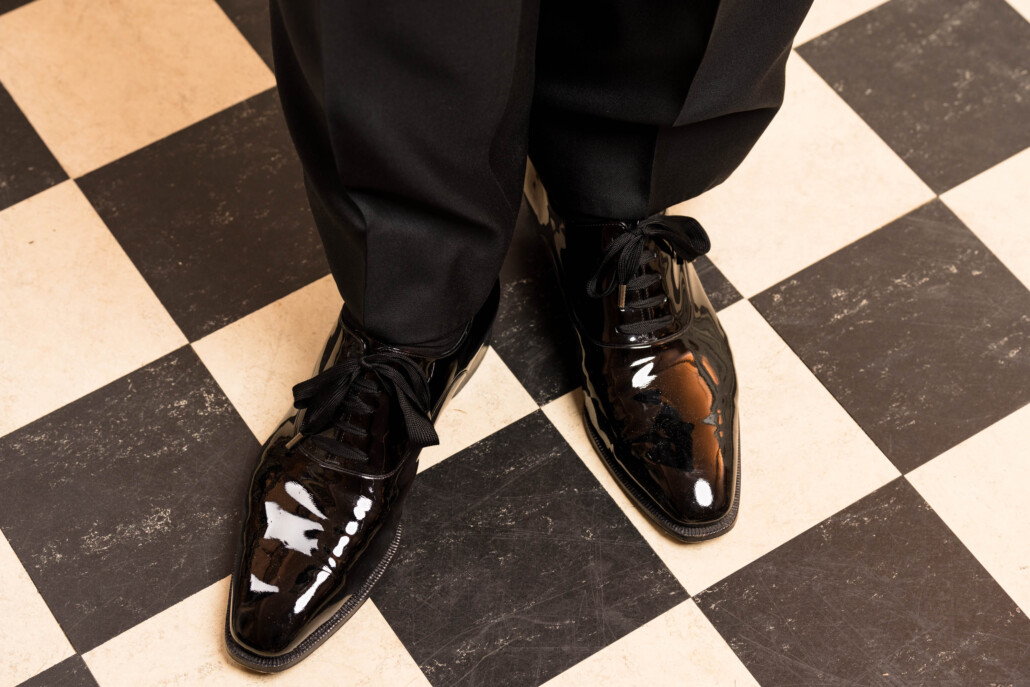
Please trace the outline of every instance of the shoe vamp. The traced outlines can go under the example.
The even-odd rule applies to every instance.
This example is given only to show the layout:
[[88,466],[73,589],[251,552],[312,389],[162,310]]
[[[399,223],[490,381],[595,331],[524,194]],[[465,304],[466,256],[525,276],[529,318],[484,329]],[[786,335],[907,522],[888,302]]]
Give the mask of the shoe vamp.
[[335,589],[345,584],[347,574],[370,539],[376,532],[391,496],[387,493],[391,480],[371,479],[330,469],[303,456],[303,452],[293,451],[287,460],[276,463],[255,477],[254,485],[263,485],[251,497],[247,521],[251,540],[245,543],[242,571],[248,580],[239,580],[247,596],[279,593],[300,612],[307,606],[315,606]]
[[611,370],[622,368],[622,374],[608,374],[613,423],[619,428],[624,450],[641,462],[689,472],[712,474],[721,462],[721,454],[731,438],[734,405],[721,388],[713,367],[706,357],[681,347],[669,347],[642,355],[640,351],[625,351],[626,360],[620,365],[613,360]]

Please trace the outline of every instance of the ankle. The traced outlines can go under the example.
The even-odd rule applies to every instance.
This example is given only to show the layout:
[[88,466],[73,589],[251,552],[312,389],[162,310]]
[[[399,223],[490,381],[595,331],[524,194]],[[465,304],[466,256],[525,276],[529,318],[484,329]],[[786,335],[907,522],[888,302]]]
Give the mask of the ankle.
[[365,328],[349,309],[344,304],[342,316],[352,329],[359,332],[378,343],[418,357],[441,357],[453,351],[461,342],[468,328],[467,322],[455,330],[430,339],[418,341],[405,341],[392,336],[372,332]]

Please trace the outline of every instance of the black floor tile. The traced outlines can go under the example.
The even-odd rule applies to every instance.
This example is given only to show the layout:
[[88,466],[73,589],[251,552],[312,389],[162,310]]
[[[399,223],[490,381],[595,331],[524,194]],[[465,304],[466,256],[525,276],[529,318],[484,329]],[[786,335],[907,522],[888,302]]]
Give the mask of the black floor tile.
[[270,68],[273,68],[273,61],[270,29],[269,0],[217,0],[218,3],[248,41]]
[[33,0],[0,0],[0,15],[30,2]]
[[1030,621],[903,478],[889,484],[695,597],[700,607],[762,686],[847,685],[1030,685]]
[[[39,192],[67,178],[66,174],[5,89],[0,83],[0,210],[10,206]],[[0,3],[0,12],[4,6]]]
[[539,404],[544,404],[580,386],[578,347],[546,246],[538,236],[535,221],[527,203],[523,201],[515,237],[501,272],[502,302],[494,328],[492,345],[513,373]]
[[0,439],[0,527],[76,650],[83,653],[230,573],[243,491],[259,444],[189,346],[184,347]]
[[705,255],[693,261],[694,266],[709,298],[714,308],[718,311],[742,299],[741,295],[736,289],[725,277],[721,272]]
[[957,185],[1030,145],[1030,24],[1004,0],[893,0],[799,47],[799,53],[938,194]]
[[97,683],[82,659],[79,655],[74,655],[26,681],[21,683],[20,687],[97,687]]
[[419,475],[406,507],[404,540],[395,560],[372,595],[375,603],[433,685],[503,685],[507,687],[536,686],[686,599],[688,595],[542,413],[538,411]]
[[301,168],[285,127],[274,91],[267,91],[81,178],[78,183],[155,293],[191,342],[328,274],[328,266],[304,195]]
[[940,201],[933,201],[811,266],[752,299],[757,308],[899,469],[909,471],[1029,402],[1030,397],[1030,293]]

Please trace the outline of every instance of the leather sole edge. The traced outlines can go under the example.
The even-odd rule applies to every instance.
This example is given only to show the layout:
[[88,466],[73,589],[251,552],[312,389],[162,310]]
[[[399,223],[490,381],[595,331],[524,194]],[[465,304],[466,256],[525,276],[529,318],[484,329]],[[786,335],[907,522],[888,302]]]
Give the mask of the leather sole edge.
[[[275,657],[266,657],[251,652],[233,638],[229,627],[231,606],[227,607],[224,634],[226,650],[230,657],[239,664],[251,670],[266,674],[282,672],[304,659],[340,629],[370,596],[371,590],[390,564],[399,547],[402,526],[399,521],[394,536],[383,560],[377,566],[358,594],[311,634],[294,650]],[[488,351],[492,330],[492,324],[488,329],[483,341],[463,375],[441,405],[439,415],[443,412],[448,404],[465,386],[480,366]],[[230,581],[230,589],[234,586],[236,577],[234,572]]]
[[584,409],[583,413],[583,422],[595,450],[609,472],[623,491],[645,515],[667,535],[683,543],[698,543],[719,537],[731,530],[736,522],[739,512],[741,485],[741,474],[739,441],[736,447],[736,481],[734,502],[728,512],[715,522],[696,526],[687,526],[673,520],[660,510],[646,494],[635,483],[604,446]]
[[[354,597],[348,601],[328,620],[317,628],[292,651],[273,657],[261,656],[250,651],[240,644],[232,637],[230,629],[230,608],[227,609],[224,633],[225,644],[228,655],[239,664],[251,670],[262,673],[279,673],[291,667],[305,658],[345,625],[347,620],[360,608],[370,595],[372,589],[384,573],[399,548],[402,526],[398,521],[393,538],[382,561],[378,564],[369,578]],[[232,577],[231,584],[235,584],[235,572]]]

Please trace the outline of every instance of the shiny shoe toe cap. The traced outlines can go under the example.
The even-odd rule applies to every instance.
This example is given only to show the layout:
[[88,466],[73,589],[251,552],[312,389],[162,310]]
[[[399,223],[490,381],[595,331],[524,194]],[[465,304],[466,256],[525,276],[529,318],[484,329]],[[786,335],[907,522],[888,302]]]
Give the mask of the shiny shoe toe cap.
[[731,510],[735,496],[733,492],[733,484],[724,478],[717,478],[700,471],[658,470],[658,478],[644,486],[646,491],[671,520],[685,526],[707,525],[724,518]]

